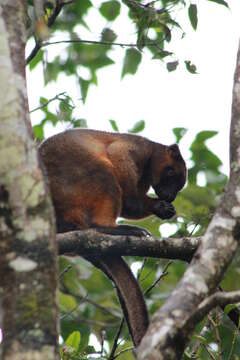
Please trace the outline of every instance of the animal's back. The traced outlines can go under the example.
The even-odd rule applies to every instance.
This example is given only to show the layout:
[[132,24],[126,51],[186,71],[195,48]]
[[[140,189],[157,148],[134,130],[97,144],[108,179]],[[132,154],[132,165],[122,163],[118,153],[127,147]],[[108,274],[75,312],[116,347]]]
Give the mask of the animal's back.
[[120,215],[121,207],[121,190],[115,176],[114,168],[108,157],[107,151],[107,147],[112,143],[118,139],[118,134],[109,133],[91,130],[74,129],[58,134],[50,138],[43,142],[39,149],[40,157],[46,169],[53,201],[57,217],[57,222],[61,224],[65,222],[72,224],[81,229],[92,227],[97,225],[106,226],[115,226],[115,220]]

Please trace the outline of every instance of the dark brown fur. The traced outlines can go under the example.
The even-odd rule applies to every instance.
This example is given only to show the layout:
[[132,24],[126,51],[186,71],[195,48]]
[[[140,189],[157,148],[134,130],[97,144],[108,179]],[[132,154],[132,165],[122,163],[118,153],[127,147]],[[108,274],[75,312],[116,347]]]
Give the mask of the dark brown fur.
[[[39,153],[48,175],[51,193],[56,214],[58,231],[63,232],[75,229],[95,228],[102,232],[114,234],[133,235],[145,235],[144,230],[134,227],[116,225],[116,219],[120,216],[132,219],[138,219],[154,214],[163,219],[172,217],[175,213],[174,207],[171,203],[175,198],[179,190],[184,186],[186,179],[186,167],[177,145],[167,146],[149,141],[145,138],[129,134],[116,134],[90,130],[75,129],[59,134],[48,139],[40,146]],[[124,261],[120,257],[89,260],[104,271],[116,284],[120,299],[134,344],[138,346],[148,326],[148,315],[144,299],[137,282]],[[152,198],[146,195],[151,185],[159,198]]]

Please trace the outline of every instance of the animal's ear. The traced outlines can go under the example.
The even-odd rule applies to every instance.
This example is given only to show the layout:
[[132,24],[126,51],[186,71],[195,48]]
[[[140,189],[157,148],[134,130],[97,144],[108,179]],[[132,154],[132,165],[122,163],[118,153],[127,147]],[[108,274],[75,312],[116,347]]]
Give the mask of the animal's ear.
[[176,159],[181,158],[181,154],[179,148],[177,144],[172,144],[174,145],[170,145],[168,148],[168,151],[172,158]]

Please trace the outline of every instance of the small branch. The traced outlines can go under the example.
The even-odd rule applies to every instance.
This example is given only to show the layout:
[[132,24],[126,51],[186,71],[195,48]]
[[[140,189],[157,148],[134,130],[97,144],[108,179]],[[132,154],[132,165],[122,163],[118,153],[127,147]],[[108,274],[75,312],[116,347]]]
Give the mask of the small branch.
[[201,240],[201,237],[191,238],[161,238],[152,237],[118,236],[114,236],[100,233],[92,229],[81,231],[75,231],[57,235],[58,251],[60,255],[71,253],[77,254],[83,256],[98,255],[96,256],[110,255],[139,256],[159,258],[176,259],[186,261],[190,261]]
[[72,267],[72,265],[68,265],[59,275],[59,279],[61,279]]
[[87,303],[95,307],[101,311],[107,313],[115,318],[117,317],[116,313],[109,307],[105,307],[99,304],[88,297],[86,296],[83,297],[78,295],[71,292],[63,285],[64,290],[64,294],[65,293],[74,297],[82,303],[86,302]]
[[172,261],[169,261],[163,270],[162,274],[155,280],[153,284],[149,286],[144,293],[145,296],[150,293],[152,289],[156,287],[156,286],[160,281],[160,280],[168,274],[168,270],[167,272],[168,267],[172,264]]
[[111,322],[106,323],[102,321],[89,319],[82,317],[78,315],[77,318],[71,316],[72,320],[77,324],[82,325],[82,323],[85,323],[91,325],[97,325],[101,327],[102,328],[115,328],[117,325],[117,323],[113,322],[109,323]]
[[212,360],[218,360],[216,358],[212,353],[207,345],[203,344],[202,345]]
[[[135,43],[127,43],[115,42],[96,40],[91,40],[73,39],[69,39],[67,40],[62,40],[50,42],[45,42],[41,44],[41,47],[43,47],[51,45],[55,45],[65,43],[77,43],[92,44],[104,46],[111,46],[130,47],[137,47],[139,46]],[[145,46],[157,46],[159,45],[158,42],[154,41],[150,42],[145,43]]]
[[216,312],[215,316],[216,320],[214,322],[212,315],[210,314],[208,314],[208,318],[210,323],[215,331],[216,343],[217,341],[218,347],[218,358],[219,360],[223,360],[222,357],[222,343],[219,331],[219,309],[220,308],[216,307]]
[[117,332],[115,337],[114,340],[110,355],[109,356],[109,360],[114,360],[115,356],[114,355],[116,351],[118,344],[118,340],[120,336],[124,323],[124,318],[122,318]]
[[115,355],[113,359],[115,359],[119,356],[126,352],[130,351],[134,349],[133,347],[129,347],[127,348],[126,348],[120,351]]
[[232,359],[233,349],[234,351],[234,346],[236,342],[239,330],[240,323],[239,322],[237,329],[235,329],[233,337],[231,349],[229,354],[227,360],[231,360]]
[[223,307],[229,304],[234,304],[240,302],[240,291],[225,292],[217,291],[217,292],[202,301],[194,313],[190,318],[189,321],[192,324],[196,324],[203,319],[205,315],[209,313],[210,310],[219,305],[219,306]]
[[[78,304],[77,305],[77,306],[70,311],[66,313],[60,317],[60,320],[62,320],[71,315],[76,311],[83,302],[85,299],[83,298],[81,302]],[[87,298],[88,294],[86,294],[85,298]]]
[[67,94],[64,92],[62,92],[58,94],[54,97],[50,99],[45,103],[40,106],[29,111],[29,113],[32,113],[38,110],[40,110],[49,105],[49,103],[54,102],[52,101],[58,100],[62,101],[65,100],[59,97],[63,96]]
[[219,308],[217,305],[216,310],[216,320],[215,324],[216,322],[215,330],[216,338],[218,346],[218,350],[219,360],[223,360],[222,353],[223,355],[222,345],[222,341],[220,336],[219,327],[220,323],[219,318]]
[[30,63],[30,62],[37,54],[41,47],[40,43],[38,42],[36,42],[34,47],[29,56],[28,56],[26,60],[26,64]]
[[[51,27],[54,23],[57,17],[60,13],[62,9],[65,5],[71,4],[74,1],[70,1],[56,0],[56,6],[48,19],[47,24],[48,27]],[[26,60],[26,64],[28,64],[36,55],[40,49],[42,45],[41,41],[37,40],[33,49],[29,55]]]

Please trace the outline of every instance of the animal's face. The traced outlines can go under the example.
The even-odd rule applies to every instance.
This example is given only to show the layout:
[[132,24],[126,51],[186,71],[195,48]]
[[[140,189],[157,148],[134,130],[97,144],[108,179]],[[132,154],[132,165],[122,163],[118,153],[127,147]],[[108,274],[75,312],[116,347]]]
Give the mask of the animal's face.
[[152,165],[152,186],[154,189],[160,200],[164,200],[168,202],[172,202],[176,198],[177,194],[183,187],[186,181],[187,172],[185,163],[182,157],[178,146],[175,144],[170,146],[166,147],[158,153],[153,154]]

